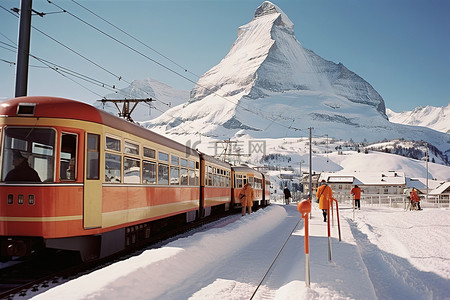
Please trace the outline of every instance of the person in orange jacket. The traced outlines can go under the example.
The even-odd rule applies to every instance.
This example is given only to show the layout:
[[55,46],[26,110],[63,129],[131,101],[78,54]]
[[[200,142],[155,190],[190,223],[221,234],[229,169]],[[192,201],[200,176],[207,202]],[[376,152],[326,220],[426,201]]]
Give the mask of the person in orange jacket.
[[355,187],[351,189],[351,194],[353,195],[354,199],[354,207],[360,209],[360,202],[361,192],[361,188],[358,187],[358,185],[355,185]]
[[317,191],[316,196],[319,201],[319,209],[322,209],[324,221],[325,223],[327,220],[327,212],[330,206],[331,200],[332,202],[333,193],[331,187],[327,185],[325,180],[322,180],[321,186],[319,187]]
[[417,189],[413,188],[410,193],[410,199],[411,203],[417,203],[417,206],[418,210],[422,210],[420,206],[420,199],[417,192]]
[[253,189],[250,184],[251,183],[246,183],[241,191],[239,195],[240,201],[242,208],[242,216],[246,216],[246,208],[247,206],[248,214],[251,214],[252,207],[253,205],[254,193]]

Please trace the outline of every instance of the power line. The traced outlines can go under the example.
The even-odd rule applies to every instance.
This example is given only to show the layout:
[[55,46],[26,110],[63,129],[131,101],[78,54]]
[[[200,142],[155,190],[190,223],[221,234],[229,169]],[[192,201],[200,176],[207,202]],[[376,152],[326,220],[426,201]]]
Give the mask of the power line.
[[[74,53],[103,70],[111,75],[115,77],[119,80],[121,80],[130,85],[132,83],[127,81],[122,78],[122,77],[115,74],[91,60],[83,55],[62,43],[40,30],[34,26],[31,27],[34,29],[55,42]],[[51,68],[64,77],[69,78],[61,73],[61,72],[72,73],[71,75],[92,83],[96,81],[86,76],[71,70],[64,68],[66,70],[60,71],[62,72],[56,71],[58,70],[47,65],[47,67]],[[115,85],[108,85],[104,83],[98,84],[98,80],[96,85],[111,90],[107,86],[111,87],[113,92],[119,92],[115,87]],[[72,81],[86,89],[96,95],[102,97],[101,95],[84,86],[77,82],[72,79],[69,79]],[[2,7],[6,11],[16,17],[19,16],[7,10],[6,8]],[[168,104],[160,100],[156,100],[168,106]],[[148,91],[142,90],[144,93],[148,94]],[[17,47],[9,45],[7,46],[12,47],[17,49]],[[35,57],[35,59],[40,60],[39,58]],[[19,11],[14,11],[17,13]],[[45,13],[42,14],[45,15]]]
[[[134,49],[128,45],[110,35],[87,22],[78,17],[52,2],[48,0],[48,3],[52,4],[73,17],[110,38],[131,50],[139,54],[160,66],[193,83],[200,87],[201,87],[215,95],[243,109],[244,110],[263,118],[288,129],[297,130],[301,130],[291,126],[286,126],[263,114],[263,112],[261,109],[258,114],[251,108],[246,107],[240,103],[227,98],[219,94],[204,86],[198,84],[187,77],[155,60],[149,57],[141,52]],[[103,67],[69,47],[58,41],[42,31],[38,29],[34,26],[31,27],[36,30],[62,46],[103,70],[108,73],[115,77],[119,80],[122,80],[127,83],[131,85],[132,84],[122,79],[122,77],[115,74]]]
[[55,6],[64,11],[76,19],[110,38],[129,49],[171,72],[183,78],[196,85],[201,87],[215,95],[231,103],[236,105],[249,112],[279,125],[279,126],[298,131],[300,131],[300,129],[290,126],[286,126],[264,115],[255,113],[251,108],[247,108],[242,105],[238,102],[234,102],[226,97],[220,95],[208,88],[204,86],[200,85],[192,80],[176,71],[153,59],[141,52],[135,49],[100,29],[89,23],[85,21],[79,17],[71,13],[65,9],[49,0],[46,1],[51,4]]
[[187,72],[199,78],[200,76],[190,71],[173,60],[161,53],[132,35],[125,31],[120,28],[91,10],[74,0],[71,1],[86,10],[90,13],[97,17],[108,24],[139,43],[149,49],[171,62],[186,72]]

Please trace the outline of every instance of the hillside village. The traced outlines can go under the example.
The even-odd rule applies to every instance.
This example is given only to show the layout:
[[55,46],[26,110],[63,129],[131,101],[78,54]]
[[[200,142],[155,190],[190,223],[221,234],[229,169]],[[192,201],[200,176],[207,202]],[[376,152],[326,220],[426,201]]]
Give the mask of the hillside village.
[[[431,151],[427,162],[426,149],[416,151],[422,155],[418,158],[405,157],[393,152],[382,150],[377,151],[369,150],[371,147],[384,149],[385,145],[397,143],[396,141],[383,142],[383,147],[378,144],[374,144],[359,148],[349,146],[349,142],[334,140],[331,148],[329,142],[324,144],[325,138],[316,138],[312,148],[312,158],[313,162],[311,183],[313,198],[321,181],[325,180],[333,189],[334,197],[338,200],[351,200],[350,190],[356,185],[360,186],[362,190],[362,200],[371,202],[375,201],[392,202],[405,206],[407,199],[412,188],[417,188],[420,198],[431,206],[449,206],[450,190],[450,167],[444,165],[440,158],[440,164],[432,162],[438,160],[437,154]],[[262,157],[259,163],[251,160],[245,161],[250,164],[259,165],[269,173],[273,182],[272,189],[275,198],[282,198],[282,191],[285,185],[293,192],[295,201],[309,196],[309,155],[308,150],[309,144],[304,137],[295,143],[294,139],[286,139],[268,142],[268,151],[276,151]],[[404,141],[404,145],[410,143]]]

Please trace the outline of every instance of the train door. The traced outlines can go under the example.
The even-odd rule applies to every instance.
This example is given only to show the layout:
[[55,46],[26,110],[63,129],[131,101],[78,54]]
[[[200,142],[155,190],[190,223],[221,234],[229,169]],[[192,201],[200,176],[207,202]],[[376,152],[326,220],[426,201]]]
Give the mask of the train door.
[[101,227],[102,221],[102,182],[100,178],[100,135],[97,134],[87,133],[85,151],[86,155],[85,160],[84,208],[84,228],[87,229]]

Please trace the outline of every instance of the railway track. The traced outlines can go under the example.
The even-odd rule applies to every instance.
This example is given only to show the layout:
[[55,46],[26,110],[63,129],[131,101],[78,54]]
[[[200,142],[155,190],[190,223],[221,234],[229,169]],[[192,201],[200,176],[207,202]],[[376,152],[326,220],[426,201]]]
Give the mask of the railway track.
[[37,254],[26,259],[18,261],[13,265],[0,269],[0,299],[26,299],[70,280],[117,262],[139,254],[150,248],[158,248],[171,241],[179,235],[184,234],[195,233],[197,229],[207,224],[210,224],[222,218],[240,213],[237,210],[232,212],[226,212],[212,216],[175,228],[169,230],[163,231],[149,239],[144,243],[128,248],[124,251],[105,258],[89,262],[82,263],[78,253],[65,251],[47,251],[38,255]]

